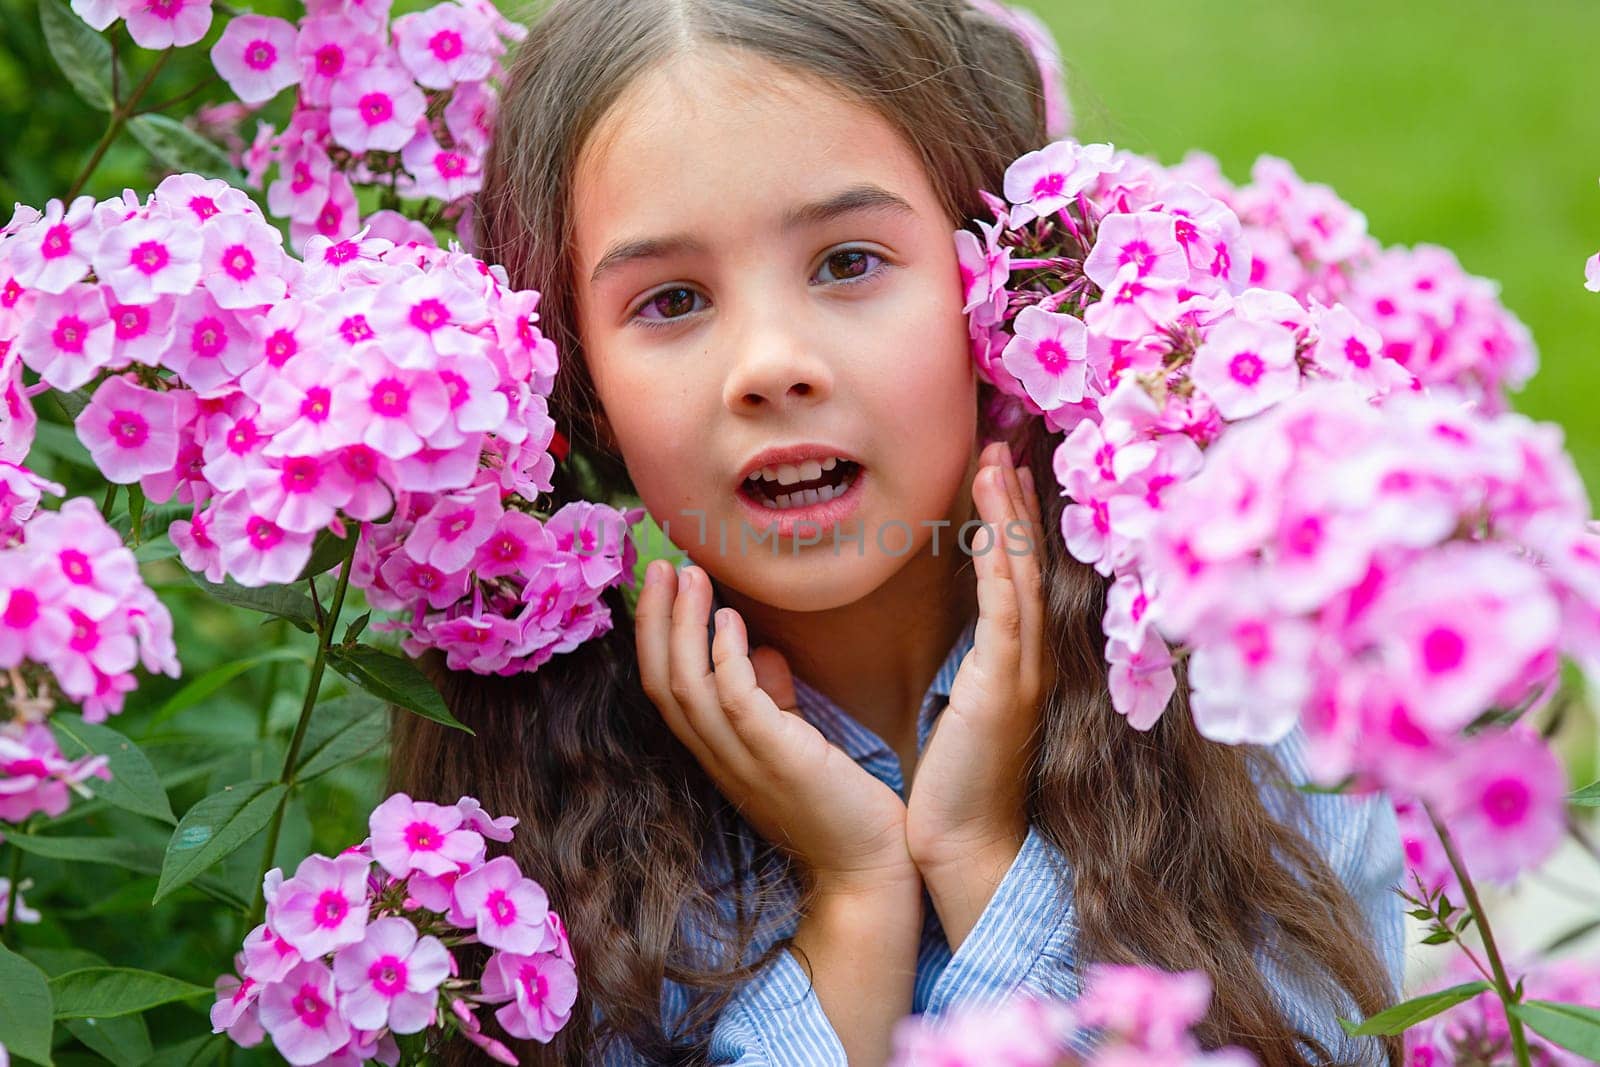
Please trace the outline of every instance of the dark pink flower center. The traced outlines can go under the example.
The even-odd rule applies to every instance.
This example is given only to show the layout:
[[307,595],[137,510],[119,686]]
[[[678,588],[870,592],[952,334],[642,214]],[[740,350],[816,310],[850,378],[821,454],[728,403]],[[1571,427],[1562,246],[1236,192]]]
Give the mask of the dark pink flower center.
[[69,314],[61,317],[52,332],[52,342],[59,351],[81,355],[89,326],[78,316]]
[[358,111],[363,121],[369,126],[378,126],[392,119],[394,109],[392,100],[386,93],[376,92],[366,94],[361,97],[358,104]]
[[283,531],[275,523],[259,516],[251,516],[246,524],[245,533],[250,546],[259,551],[268,551],[283,540]]
[[448,151],[442,151],[434,157],[434,163],[437,173],[446,178],[461,176],[466,170],[466,162],[464,157],[457,153]]
[[80,585],[88,584],[93,581],[93,569],[89,559],[82,551],[75,549],[65,549],[58,556],[63,573],[72,583]]
[[300,415],[310,421],[319,423],[324,421],[328,418],[331,407],[331,391],[325,387],[313,387],[307,391],[300,408]]
[[254,70],[263,71],[271,68],[276,61],[276,49],[270,41],[263,39],[258,39],[249,43],[244,52],[245,64]]
[[325,928],[337,927],[344,919],[349,912],[349,904],[342,892],[332,889],[321,891],[313,910],[314,923]]
[[1517,825],[1523,821],[1531,805],[1531,798],[1526,782],[1516,778],[1502,778],[1489,783],[1482,796],[1482,808],[1490,823],[1499,829]]
[[393,997],[405,991],[407,976],[407,967],[404,961],[393,955],[385,955],[374,961],[369,968],[368,975],[369,980],[376,991],[386,997]]
[[281,483],[285,491],[291,493],[303,493],[313,491],[320,481],[320,464],[315,457],[294,457],[284,463],[281,473]]
[[243,455],[251,451],[262,438],[251,418],[240,418],[229,431],[226,438],[226,445],[229,451],[236,455]]
[[330,43],[317,48],[314,54],[314,61],[317,72],[326,77],[334,77],[342,71],[344,64],[344,52],[340,46]]
[[220,210],[212,198],[205,196],[195,196],[189,200],[187,205],[194,215],[202,222],[218,214]]
[[446,61],[462,55],[463,45],[460,34],[452,30],[439,30],[428,40],[428,47],[437,60]]
[[111,308],[111,316],[115,325],[115,335],[120,340],[130,340],[146,333],[150,325],[150,313],[147,307],[140,306],[118,305]]
[[170,255],[162,242],[154,240],[146,240],[134,247],[130,254],[130,264],[147,276],[154,275],[166,266],[170,260]]
[[47,229],[41,245],[41,253],[44,259],[51,260],[64,256],[70,253],[72,249],[72,232],[70,227],[64,222],[52,226]]
[[292,1001],[293,1010],[302,1024],[311,1029],[321,1029],[332,1007],[322,997],[316,986],[310,983],[305,983]]
[[1438,626],[1423,636],[1422,651],[1424,664],[1429,673],[1437,675],[1449,672],[1459,667],[1465,657],[1465,642],[1457,631],[1445,626]]
[[1256,353],[1245,351],[1235,355],[1229,363],[1229,375],[1240,385],[1252,386],[1258,383],[1264,372],[1264,363]]
[[273,367],[282,367],[299,349],[294,333],[287,329],[279,329],[270,335],[265,342],[265,352],[268,363]]
[[243,245],[235,245],[230,247],[224,252],[222,260],[223,266],[228,275],[238,281],[244,281],[254,276],[255,272],[255,260],[253,254]]
[[353,345],[370,340],[375,336],[374,332],[363,315],[357,314],[348,317],[341,322],[339,332],[346,343]]
[[449,312],[441,301],[431,298],[422,301],[412,307],[409,317],[410,323],[419,330],[429,333],[448,322]]
[[149,439],[149,425],[143,415],[137,411],[127,410],[114,410],[107,430],[115,445],[122,448],[139,448]]
[[39,616],[39,602],[36,594],[26,589],[13,589],[11,593],[3,618],[6,626],[19,629],[25,628],[33,624]]
[[404,836],[408,847],[415,852],[432,852],[441,847],[444,835],[436,825],[422,821],[416,821],[407,825],[404,831]]
[[376,383],[372,390],[370,405],[375,414],[387,417],[399,417],[404,415],[409,407],[409,391],[405,384],[395,377],[387,377]]
[[194,354],[202,358],[216,358],[226,346],[226,331],[223,323],[215,316],[208,316],[199,320],[194,324],[191,335],[191,347]]
[[518,913],[515,903],[503,889],[496,889],[489,894],[486,901],[486,907],[495,923],[502,926],[509,925],[516,920]]

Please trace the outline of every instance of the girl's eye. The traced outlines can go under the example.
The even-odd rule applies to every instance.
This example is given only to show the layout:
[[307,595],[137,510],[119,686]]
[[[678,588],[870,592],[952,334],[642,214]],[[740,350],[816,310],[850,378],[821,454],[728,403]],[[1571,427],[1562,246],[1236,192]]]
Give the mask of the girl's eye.
[[[849,282],[860,281],[873,276],[881,269],[882,257],[863,249],[843,249],[829,255],[823,262],[822,267],[832,272],[836,281]],[[878,261],[880,266],[871,265],[874,260]]]
[[[635,314],[650,326],[666,325],[696,310],[695,302],[699,295],[694,290],[679,286],[661,291],[646,299]],[[646,312],[655,312],[654,317]]]

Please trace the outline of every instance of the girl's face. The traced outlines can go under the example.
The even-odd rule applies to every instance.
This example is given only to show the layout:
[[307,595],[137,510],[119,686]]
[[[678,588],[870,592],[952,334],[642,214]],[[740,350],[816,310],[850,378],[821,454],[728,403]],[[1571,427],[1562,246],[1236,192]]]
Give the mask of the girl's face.
[[[972,514],[970,482],[976,468],[977,382],[969,353],[953,228],[917,156],[885,120],[818,81],[768,62],[712,51],[679,58],[639,78],[606,116],[579,156],[574,196],[579,329],[607,424],[645,506],[675,542],[719,582],[784,611],[817,611],[852,603],[877,589],[915,557],[954,552],[954,533]],[[809,444],[860,463],[851,487],[834,504],[838,526],[758,541],[784,513],[762,508],[743,482],[763,450]]]

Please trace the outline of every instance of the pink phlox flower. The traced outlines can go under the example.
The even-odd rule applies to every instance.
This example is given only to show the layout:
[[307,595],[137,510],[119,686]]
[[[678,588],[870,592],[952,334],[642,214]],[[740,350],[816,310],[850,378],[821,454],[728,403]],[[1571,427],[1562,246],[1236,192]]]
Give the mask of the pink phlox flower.
[[1008,299],[1006,287],[1010,279],[1010,247],[998,244],[999,227],[994,224],[977,221],[983,233],[983,241],[968,230],[957,231],[955,235],[959,267],[963,284],[964,302],[963,311],[971,317],[974,324],[980,326],[994,326],[1003,319]]
[[462,796],[455,805],[462,816],[464,826],[479,833],[487,839],[503,843],[513,840],[514,830],[520,820],[514,816],[493,817],[484,809],[476,798],[469,796]]
[[1596,253],[1585,262],[1585,288],[1592,292],[1600,292],[1600,253]]
[[114,0],[71,0],[71,8],[84,22],[97,31],[103,31],[121,17]]
[[310,960],[299,964],[279,981],[266,986],[259,998],[259,1016],[262,1026],[271,1035],[275,1048],[290,1063],[298,1066],[317,1064],[341,1048],[351,1037],[350,1027],[340,1012],[333,972],[321,962]]
[[209,510],[197,510],[190,519],[177,519],[170,524],[168,532],[173,544],[179,548],[181,562],[189,569],[203,575],[206,580],[214,584],[223,582],[225,574],[220,547],[212,536],[210,524],[213,516]]
[[429,439],[430,447],[452,448],[482,433],[492,433],[505,423],[509,410],[508,398],[499,389],[501,378],[489,360],[477,356],[465,355],[440,362],[438,374],[449,395],[450,417]]
[[557,541],[536,518],[524,512],[508,509],[500,517],[495,529],[479,547],[472,563],[478,576],[485,579],[535,572],[545,563],[551,560],[558,549]]
[[1047,217],[1067,207],[1078,195],[1114,166],[1112,145],[1104,144],[1083,145],[1067,139],[1053,143],[1040,150],[1024,154],[1007,168],[1003,187],[1006,198],[1013,206],[1009,213],[1008,228],[1017,229],[1039,218]]
[[481,484],[472,488],[440,496],[426,514],[420,518],[403,545],[406,552],[414,561],[427,563],[444,571],[456,571],[467,567],[480,547],[494,534],[504,509],[498,487],[492,484]]
[[17,341],[22,361],[40,374],[41,379],[53,388],[68,391],[79,389],[112,364],[116,351],[115,331],[105,302],[105,289],[84,283],[71,286],[59,294],[42,293],[35,303],[32,316],[23,326]]
[[253,474],[266,468],[269,460],[264,453],[267,446],[276,441],[274,434],[262,427],[262,414],[246,401],[230,405],[231,409],[208,421],[203,449],[203,475],[216,491],[226,493],[244,489]]
[[1159,598],[1149,594],[1140,578],[1132,574],[1118,575],[1107,594],[1107,606],[1103,622],[1103,630],[1108,638],[1113,638],[1132,648],[1142,647],[1151,626],[1159,617]]
[[1299,387],[1300,380],[1294,336],[1288,328],[1276,323],[1229,319],[1212,330],[1196,352],[1191,370],[1192,379],[1216,405],[1223,418],[1233,420],[1253,415],[1293,395]]
[[239,311],[222,308],[209,293],[196,293],[181,303],[175,319],[173,343],[163,361],[164,365],[180,376],[185,384],[202,397],[216,395],[235,387],[237,377],[261,359],[260,351],[252,342],[251,331]]
[[278,177],[267,187],[267,204],[273,215],[301,222],[313,221],[326,202],[333,178],[333,164],[322,144],[308,138],[288,145],[279,158]]
[[352,427],[359,432],[359,440],[391,460],[404,460],[424,447],[425,439],[440,427],[450,415],[449,395],[438,374],[430,369],[402,369],[382,351],[369,346],[357,355],[358,375],[342,384],[335,400],[348,414]]
[[1031,399],[1043,409],[1083,400],[1087,366],[1087,347],[1085,327],[1081,319],[1031,306],[1020,311],[1013,323],[1014,336],[1002,352],[1001,363],[1022,385]]
[[1202,971],[1167,973],[1148,967],[1100,964],[1090,966],[1083,991],[1075,1006],[1080,1024],[1102,1027],[1153,1052],[1182,1049],[1190,1042],[1188,1030],[1205,1016],[1212,994],[1210,978]]
[[137,563],[132,552],[123,545],[121,538],[106,522],[93,502],[82,496],[63,502],[59,510],[40,514],[32,522],[28,531],[30,549],[53,559],[66,583],[62,602],[77,607],[94,618],[103,618],[128,600],[136,587],[142,586]]
[[1083,265],[1083,273],[1103,289],[1110,289],[1122,267],[1133,264],[1139,277],[1178,284],[1188,283],[1191,273],[1186,252],[1177,239],[1177,218],[1162,211],[1106,215],[1100,222],[1095,245]]
[[336,241],[345,238],[355,231],[359,224],[359,206],[351,179],[339,171],[332,171],[327,177],[325,188],[319,190],[317,196],[319,204],[312,213],[303,218],[291,218],[290,227],[291,245],[297,249],[303,249],[311,237],[320,236]]
[[296,580],[309,560],[314,537],[311,533],[286,530],[271,519],[254,511],[245,492],[234,492],[222,497],[214,508],[213,539],[220,545],[224,570],[240,584],[247,586],[290,583]]
[[498,43],[492,27],[475,11],[452,2],[442,2],[422,11],[402,16],[393,21],[391,28],[396,53],[401,64],[422,86],[435,89],[449,89],[458,84],[481,82],[489,77],[493,69],[493,57]]
[[385,349],[397,366],[407,369],[431,368],[439,364],[441,357],[456,357],[474,354],[482,350],[484,344],[462,327],[472,323],[478,298],[472,291],[440,270],[406,279],[395,286],[386,286],[376,297],[368,318],[372,326],[382,336]]
[[1115,710],[1124,715],[1135,729],[1147,730],[1154,725],[1166,708],[1176,688],[1171,651],[1153,627],[1147,629],[1140,644],[1134,645],[1112,638],[1108,639],[1106,654],[1109,665],[1109,688]]
[[216,998],[209,1012],[214,1034],[226,1032],[231,1040],[242,1047],[253,1047],[261,1042],[265,1035],[259,1021],[257,1002],[263,987],[257,980],[229,973],[218,976],[214,983]]
[[349,477],[336,457],[321,455],[276,457],[268,465],[254,468],[246,475],[245,488],[253,512],[266,518],[290,533],[314,534],[328,527],[333,521],[340,507],[349,499],[353,487]]
[[359,856],[342,855],[333,859],[313,854],[302,861],[293,878],[282,882],[275,901],[268,907],[267,924],[293,946],[305,959],[312,959],[361,940],[368,922],[367,877],[369,862]]
[[181,403],[173,393],[148,390],[119,376],[104,381],[75,421],[76,430],[98,467],[108,480],[121,484],[131,484],[143,476],[169,470],[176,462],[179,442],[178,421]]
[[129,35],[139,47],[154,50],[162,50],[194,44],[203,38],[210,27],[213,15],[211,0],[115,0],[118,9],[126,21]]
[[402,151],[402,162],[412,177],[411,195],[437,199],[449,203],[478,192],[483,185],[482,157],[458,147],[445,148],[429,133],[423,132],[412,139]]
[[628,540],[628,526],[622,514],[609,506],[579,501],[563,505],[546,523],[545,527],[559,551],[572,554],[586,589],[597,590],[606,588],[621,575],[620,557]]
[[552,954],[521,955],[508,952],[495,953],[486,966],[482,982],[483,993],[492,1003],[510,997],[510,1001],[496,1011],[496,1018],[511,1036],[546,1043],[568,1022],[577,994],[576,972],[571,965]]
[[353,1027],[373,1031],[386,1027],[398,1034],[414,1034],[433,1024],[437,1008],[437,988],[452,973],[449,952],[436,937],[421,936],[407,919],[390,916],[370,922],[362,941],[338,950],[333,961],[334,978],[341,995],[340,1011]]
[[480,863],[484,854],[484,839],[477,831],[463,826],[463,814],[458,808],[414,800],[404,793],[395,793],[370,813],[369,821],[373,859],[395,878],[404,878],[416,872],[438,876]]
[[1072,1004],[1021,993],[997,1004],[959,1009],[934,1016],[925,1014],[906,1017],[895,1025],[890,1067],[1053,1067],[1067,1061],[1068,1050],[1081,1043]]
[[364,33],[379,35],[388,26],[392,0],[312,0],[306,5],[309,16],[322,16],[338,13],[353,21]]
[[12,273],[18,285],[46,293],[61,294],[85,276],[102,237],[94,222],[95,201],[89,196],[79,196],[69,205],[63,205],[59,199],[50,199],[42,215],[30,223],[19,227],[5,242]]
[[[281,301],[287,293],[286,274],[290,266],[281,248],[282,235],[276,228],[253,216],[228,215],[217,218],[203,229],[204,249],[202,259],[206,288],[219,307],[230,309],[247,309]],[[241,361],[233,372],[242,374],[255,360]]]
[[1513,729],[1479,733],[1463,741],[1456,755],[1439,766],[1418,790],[1433,803],[1457,843],[1464,864],[1475,876],[1509,884],[1521,873],[1536,867],[1553,853],[1564,837],[1567,776],[1561,760],[1537,733],[1520,725]]
[[150,198],[150,210],[193,225],[201,225],[220,215],[250,214],[259,217],[260,210],[246,193],[229,185],[226,181],[191,173],[168,175],[157,185]]
[[359,76],[359,71],[371,62],[382,47],[381,38],[344,15],[336,13],[307,18],[302,21],[294,52],[300,69],[300,92],[305,105],[327,107],[332,88],[340,79]]
[[498,107],[498,97],[493,88],[483,82],[472,82],[456,86],[443,112],[446,128],[458,149],[480,159],[491,143]]
[[279,374],[258,379],[261,409],[256,423],[267,439],[263,444],[263,454],[270,457],[294,454],[306,455],[329,453],[353,443],[361,431],[362,410],[356,403],[363,380],[355,367],[324,363],[315,359],[293,359]]
[[[0,925],[4,925],[6,912],[14,914],[16,922],[23,924],[38,924],[42,919],[41,913],[28,905],[22,896],[22,891],[32,887],[32,879],[23,879],[20,884],[14,887],[9,878],[0,877]],[[16,898],[13,908],[10,898],[14,891]],[[4,1052],[4,1046],[0,1046],[0,1057]]]
[[59,816],[69,808],[71,791],[91,776],[109,780],[108,757],[96,755],[70,761],[63,756],[50,729],[45,724],[17,719],[0,726],[0,819],[15,825],[40,812],[49,817]]
[[212,64],[239,99],[248,103],[262,103],[269,100],[281,90],[297,83],[300,75],[295,59],[298,32],[294,25],[282,19],[258,15],[243,15],[232,18],[211,51]]
[[1218,633],[1193,649],[1189,665],[1192,710],[1197,728],[1206,738],[1224,743],[1272,744],[1280,740],[1296,723],[1298,712],[1310,694],[1307,665],[1316,641],[1315,628],[1304,620],[1249,613],[1246,607]]
[[487,945],[508,952],[526,954],[547,951],[555,946],[546,918],[549,900],[539,883],[525,877],[511,857],[501,856],[461,875],[454,885],[451,921],[465,927],[475,927],[480,940]]
[[1351,380],[1376,395],[1411,389],[1416,381],[1415,375],[1382,353],[1383,341],[1379,334],[1342,305],[1325,308],[1319,304],[1312,307],[1316,329],[1316,341],[1310,354],[1315,365],[1335,378]]
[[427,626],[426,647],[437,647],[445,652],[447,665],[451,670],[469,670],[479,673],[497,673],[511,664],[514,648],[521,643],[522,628],[515,620],[493,613],[462,615]]
[[379,567],[379,575],[392,594],[401,600],[399,607],[409,607],[419,601],[434,609],[448,608],[465,596],[470,585],[471,573],[464,569],[446,571],[427,563],[414,560],[405,552],[395,552]]
[[1177,286],[1163,280],[1140,276],[1138,264],[1129,263],[1121,267],[1100,299],[1086,309],[1083,320],[1091,335],[1102,336],[1110,340],[1137,341],[1176,318],[1179,307]]
[[94,270],[99,280],[109,286],[118,303],[149,304],[160,295],[182,296],[192,291],[201,278],[201,234],[191,221],[150,215],[131,219],[106,229],[94,256]]
[[113,341],[109,366],[120,367],[134,362],[147,366],[157,366],[172,342],[177,303],[174,297],[163,296],[148,305],[108,303],[107,314],[112,326]]
[[334,140],[341,146],[353,152],[364,152],[370,150],[399,151],[413,138],[418,120],[424,118],[426,99],[409,74],[384,60],[364,66],[357,76],[335,82],[329,94],[329,124]]

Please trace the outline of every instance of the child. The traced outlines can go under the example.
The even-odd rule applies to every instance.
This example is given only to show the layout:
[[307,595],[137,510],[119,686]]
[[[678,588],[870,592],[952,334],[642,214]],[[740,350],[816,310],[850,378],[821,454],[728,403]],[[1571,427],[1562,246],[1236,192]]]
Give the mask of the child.
[[[1182,690],[1153,730],[1137,732],[1110,708],[1100,628],[1106,581],[1064,554],[1051,462],[1057,438],[1031,419],[999,439],[968,352],[953,231],[982,212],[979,189],[998,190],[1008,162],[1047,141],[1038,68],[1014,34],[963,0],[556,0],[525,41],[508,78],[480,207],[481,254],[542,295],[539,325],[563,353],[552,411],[574,451],[555,479],[558,499],[638,497],[696,566],[650,568],[634,619],[517,679],[445,675],[444,695],[475,738],[407,716],[397,722],[393,785],[420,796],[471,794],[523,820],[514,848],[567,917],[583,990],[572,1020],[550,1045],[517,1050],[537,1063],[883,1064],[898,1017],[988,1003],[1016,991],[1071,997],[1091,959],[1208,971],[1216,989],[1202,1041],[1243,1046],[1267,1065],[1398,1062],[1399,1042],[1347,1038],[1336,1021],[1382,1011],[1396,996],[1401,967],[1398,835],[1385,797],[1303,796],[1299,733],[1271,750],[1213,744],[1195,732]],[[828,484],[812,499],[758,477],[786,464]],[[956,532],[974,517],[1003,532],[1003,551],[984,533],[957,545]]]

